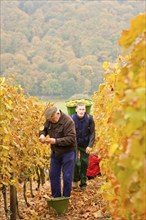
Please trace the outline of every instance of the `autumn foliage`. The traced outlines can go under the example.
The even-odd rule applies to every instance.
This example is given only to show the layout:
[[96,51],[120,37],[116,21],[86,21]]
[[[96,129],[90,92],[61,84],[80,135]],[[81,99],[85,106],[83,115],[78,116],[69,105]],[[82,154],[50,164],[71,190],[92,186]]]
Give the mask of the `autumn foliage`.
[[[5,82],[5,78],[1,78],[1,100],[1,136],[0,165],[1,163],[0,170],[1,177],[0,182],[0,186],[5,185],[13,184],[17,186],[19,178],[23,179],[27,178],[34,173],[35,167],[39,166],[42,167],[46,164],[46,159],[49,155],[49,151],[46,145],[41,145],[38,141],[38,133],[41,121],[40,121],[42,113],[44,109],[44,104],[40,102],[34,97],[26,97],[23,90],[21,86],[15,87],[9,85]],[[11,178],[11,173],[15,173],[15,178]]]
[[[101,158],[100,166],[104,184],[98,187],[99,181],[97,177],[97,185],[94,180],[95,187],[92,186],[92,182],[90,182],[86,193],[90,193],[90,199],[80,192],[73,192],[71,199],[70,214],[75,213],[78,207],[82,207],[77,217],[85,219],[91,219],[101,217],[106,217],[109,212],[111,215],[111,219],[122,220],[140,220],[145,219],[145,160],[144,156],[145,152],[145,65],[146,59],[144,50],[146,45],[144,23],[145,19],[145,14],[140,14],[132,20],[129,30],[124,30],[119,40],[119,44],[123,47],[123,56],[118,57],[116,63],[112,64],[107,62],[103,64],[105,71],[104,83],[100,85],[98,91],[95,92],[92,98],[94,102],[93,114],[96,126],[96,140],[95,147],[98,151]],[[26,96],[21,86],[12,86],[6,82],[5,78],[0,78],[0,84],[1,88],[0,93],[0,102],[1,108],[0,115],[1,119],[0,132],[0,188],[14,186],[18,192],[22,186],[21,183],[31,179],[36,180],[36,169],[39,168],[45,169],[48,164],[50,155],[50,150],[49,146],[40,144],[38,140],[38,132],[43,122],[42,114],[45,108],[45,104],[37,100],[37,98]],[[36,207],[34,207],[36,213],[40,208],[43,216],[46,211],[45,216],[49,216],[48,219],[51,219],[46,206],[43,209],[44,200],[41,207],[40,199]],[[87,210],[84,209],[86,203],[90,206]],[[104,199],[103,205],[100,204],[103,197]],[[42,200],[42,195],[38,193],[39,196]],[[98,190],[101,186],[100,194]],[[100,215],[102,211],[105,215]],[[107,203],[107,212],[105,205]]]
[[112,215],[112,219],[135,220],[135,219],[140,220],[145,219],[145,175],[146,177],[145,168],[145,160],[144,156],[145,152],[145,105],[145,63],[146,59],[144,50],[146,45],[145,36],[145,28],[144,24],[146,19],[145,14],[140,14],[131,21],[130,30],[124,30],[119,40],[119,44],[123,47],[125,55],[118,57],[117,62],[113,64],[106,62],[103,65],[105,73],[104,83],[99,86],[99,90],[93,94],[94,108],[94,116],[96,123],[96,131],[97,139],[96,146],[102,159],[100,164],[102,175],[107,175],[107,181],[101,189],[101,191],[105,199],[109,201],[109,209]]
[[[14,191],[18,191],[23,187],[21,183],[25,183],[31,180],[38,180],[37,171],[46,168],[49,162],[50,152],[50,147],[45,145],[41,145],[38,140],[38,133],[40,126],[43,121],[43,117],[41,117],[45,107],[45,105],[37,100],[35,97],[28,97],[24,94],[24,90],[20,86],[16,87],[9,84],[5,82],[5,78],[1,78],[0,81],[1,88],[0,93],[0,103],[1,109],[0,114],[1,120],[0,149],[0,189],[2,189],[4,195],[6,195],[6,188],[9,192],[9,186],[12,186]],[[16,196],[15,194],[14,201],[10,201],[10,203],[16,203]],[[8,215],[8,207],[5,207],[5,211],[6,211]],[[7,203],[5,200],[5,206]],[[13,208],[16,209],[16,207]]]

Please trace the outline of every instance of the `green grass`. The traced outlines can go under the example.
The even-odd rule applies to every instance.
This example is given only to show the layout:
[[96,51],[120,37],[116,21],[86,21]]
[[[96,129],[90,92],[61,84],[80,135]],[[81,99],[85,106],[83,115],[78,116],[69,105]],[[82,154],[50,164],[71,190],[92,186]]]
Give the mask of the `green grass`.
[[[67,109],[65,102],[68,100],[66,99],[52,98],[48,99],[48,97],[40,97],[41,100],[47,103],[50,102],[54,103],[56,107],[57,107],[63,112],[67,114],[68,114]],[[90,112],[92,115],[92,109],[91,107],[91,112]]]
[[66,99],[52,98],[50,98],[46,96],[38,96],[38,99],[43,101],[47,104],[49,102],[50,102],[54,103],[56,107],[57,107],[62,111],[67,114],[68,114],[66,104],[65,106],[65,101],[68,101]]
[[57,107],[63,112],[67,114],[69,114],[67,112],[67,108],[65,104],[65,101],[67,100],[61,99],[51,99],[47,100],[55,104],[56,108]]

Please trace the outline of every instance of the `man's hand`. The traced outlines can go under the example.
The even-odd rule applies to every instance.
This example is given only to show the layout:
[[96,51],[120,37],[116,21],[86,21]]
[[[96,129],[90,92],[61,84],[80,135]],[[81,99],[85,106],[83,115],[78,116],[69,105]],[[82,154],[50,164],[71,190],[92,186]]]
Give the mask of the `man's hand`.
[[80,150],[78,150],[78,158],[80,161]]
[[56,139],[54,138],[48,138],[44,141],[46,141],[46,143],[52,144],[56,144]]
[[41,143],[45,143],[45,139],[46,139],[44,135],[42,135],[44,134],[40,135],[39,140]]
[[90,154],[90,153],[92,149],[89,147],[86,148],[86,153],[89,154]]

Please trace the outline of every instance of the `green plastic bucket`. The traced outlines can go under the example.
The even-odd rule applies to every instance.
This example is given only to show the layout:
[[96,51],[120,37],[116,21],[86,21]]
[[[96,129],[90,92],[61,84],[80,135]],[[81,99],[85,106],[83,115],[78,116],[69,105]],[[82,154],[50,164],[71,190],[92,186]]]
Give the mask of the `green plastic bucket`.
[[53,198],[47,199],[48,207],[51,208],[51,207],[59,214],[66,212],[68,210],[69,200],[70,197],[56,197],[58,198]]
[[75,113],[75,108],[77,107],[67,107],[67,111],[69,115],[71,115]]

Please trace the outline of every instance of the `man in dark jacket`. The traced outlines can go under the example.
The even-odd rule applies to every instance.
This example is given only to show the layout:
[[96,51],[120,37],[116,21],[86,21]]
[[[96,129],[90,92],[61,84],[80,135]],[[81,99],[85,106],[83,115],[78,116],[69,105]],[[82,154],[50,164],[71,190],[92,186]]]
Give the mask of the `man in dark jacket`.
[[[76,136],[75,128],[73,120],[67,115],[60,111],[56,106],[53,105],[46,108],[45,115],[46,121],[44,125],[44,129],[43,130],[39,132],[39,139],[42,143],[46,143],[46,142],[51,145],[51,151],[50,172],[50,178],[52,195],[54,198],[63,196],[66,197],[70,197],[72,185],[73,176],[74,172],[75,160]],[[63,193],[61,193],[61,171],[63,174]],[[47,135],[49,135],[49,138],[46,138]]]
[[75,123],[77,139],[77,143],[76,160],[75,168],[74,179],[73,187],[77,187],[78,185],[78,181],[80,181],[80,185],[81,189],[85,190],[86,188],[86,178],[87,180],[86,174],[88,166],[88,159],[90,151],[94,143],[95,137],[95,124],[92,115],[90,115],[86,114],[86,106],[82,103],[78,103],[76,108],[76,112],[72,117]]

